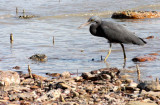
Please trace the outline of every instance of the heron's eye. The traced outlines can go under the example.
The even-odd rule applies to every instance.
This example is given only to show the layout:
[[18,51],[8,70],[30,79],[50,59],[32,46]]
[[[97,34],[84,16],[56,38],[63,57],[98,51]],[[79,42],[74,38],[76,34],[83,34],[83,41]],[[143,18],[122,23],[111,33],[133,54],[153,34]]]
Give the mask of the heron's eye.
[[91,18],[91,22],[94,22],[96,20],[92,19]]

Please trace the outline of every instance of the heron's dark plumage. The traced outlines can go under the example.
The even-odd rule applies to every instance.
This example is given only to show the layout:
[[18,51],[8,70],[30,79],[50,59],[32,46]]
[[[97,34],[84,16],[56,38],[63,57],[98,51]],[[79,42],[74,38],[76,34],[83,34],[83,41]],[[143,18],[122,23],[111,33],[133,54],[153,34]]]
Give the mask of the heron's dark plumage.
[[133,44],[142,45],[146,44],[146,43],[143,39],[136,36],[135,35],[134,33],[127,30],[127,29],[120,25],[119,24],[107,21],[102,21],[99,17],[93,16],[95,17],[91,17],[88,21],[93,23],[91,24],[90,28],[90,31],[92,35],[106,38],[111,43],[124,43],[129,44],[129,43]]

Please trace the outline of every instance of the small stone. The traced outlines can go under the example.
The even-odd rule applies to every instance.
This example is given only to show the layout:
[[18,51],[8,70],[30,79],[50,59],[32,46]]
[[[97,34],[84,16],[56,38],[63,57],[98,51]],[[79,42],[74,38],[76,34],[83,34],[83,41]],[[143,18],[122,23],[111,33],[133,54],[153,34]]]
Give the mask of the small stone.
[[11,69],[14,69],[19,70],[21,68],[18,66],[16,66]]
[[43,81],[48,79],[45,77],[34,74],[32,74],[33,78],[39,80]]
[[145,81],[140,83],[136,86],[141,90],[145,90],[148,91],[152,90],[153,91],[160,91],[160,85],[157,85],[157,82],[151,81]]
[[151,53],[148,55],[155,55],[156,56],[160,54],[156,53]]
[[97,74],[102,73],[98,70],[95,70],[91,71],[91,74]]
[[47,61],[47,56],[44,54],[36,54],[28,58],[34,60],[35,61],[39,61],[43,62]]
[[70,72],[66,71],[65,73],[64,71],[61,75],[62,78],[70,78],[71,76]]
[[35,90],[33,89],[38,89],[40,87],[36,86],[31,86],[30,89]]
[[64,98],[61,94],[60,97],[60,102],[65,102]]
[[121,75],[122,80],[123,79],[126,79],[132,77],[131,75],[125,74],[126,75]]
[[46,75],[56,78],[60,77],[61,74],[59,73],[46,73]]
[[23,19],[28,19],[38,17],[34,15],[21,15],[23,16],[19,16],[18,18]]
[[73,97],[79,97],[79,93],[73,90],[71,90],[71,92],[73,95]]
[[74,77],[75,82],[81,82],[85,80],[83,78],[78,76],[79,77]]
[[56,84],[56,88],[66,89],[70,89],[71,87],[63,82],[59,82]]
[[61,90],[59,89],[55,89],[57,90],[54,89],[52,90],[51,90],[47,93],[43,95],[37,99],[35,100],[38,102],[40,102],[50,100],[54,101],[59,98],[60,98],[61,92]]
[[20,101],[20,105],[31,105],[31,103],[29,102],[24,101]]
[[128,85],[131,86],[129,87],[136,88],[138,84],[134,82],[132,82]]
[[111,80],[111,76],[107,74],[104,74],[100,75],[103,79]]
[[30,78],[22,80],[23,81],[19,84],[24,85],[30,85],[34,84],[34,79]]
[[144,39],[151,39],[155,37],[153,36],[149,36]]
[[114,86],[113,91],[116,92],[120,89],[119,88],[118,86]]
[[84,72],[86,73],[82,73],[82,75],[83,79],[90,80],[91,80],[96,76],[88,72]]
[[156,60],[156,57],[154,56],[149,56],[145,55],[145,56],[136,57],[132,59],[132,61],[137,62],[143,62],[148,61],[152,61]]
[[5,97],[2,99],[6,100],[9,100],[9,97]]

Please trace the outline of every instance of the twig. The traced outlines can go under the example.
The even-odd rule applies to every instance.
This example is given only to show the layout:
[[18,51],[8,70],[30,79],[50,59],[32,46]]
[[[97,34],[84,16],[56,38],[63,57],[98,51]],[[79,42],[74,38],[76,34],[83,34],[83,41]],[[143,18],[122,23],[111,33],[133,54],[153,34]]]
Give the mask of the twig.
[[23,16],[25,16],[25,10],[23,8]]
[[137,73],[137,79],[140,83],[140,70],[138,64],[136,65]]
[[18,7],[16,7],[16,14],[18,14]]
[[10,42],[12,45],[13,39],[13,34],[11,32],[10,37]]
[[78,68],[77,70],[77,77],[78,75]]
[[159,84],[159,78],[156,78],[156,82],[158,86]]
[[103,60],[103,56],[101,54],[101,62]]
[[42,90],[43,88],[43,81],[41,79],[40,83],[41,85],[40,86]]
[[33,78],[30,67],[28,64],[28,70],[30,78]]
[[54,40],[54,35],[53,38],[53,46],[54,44],[55,41]]

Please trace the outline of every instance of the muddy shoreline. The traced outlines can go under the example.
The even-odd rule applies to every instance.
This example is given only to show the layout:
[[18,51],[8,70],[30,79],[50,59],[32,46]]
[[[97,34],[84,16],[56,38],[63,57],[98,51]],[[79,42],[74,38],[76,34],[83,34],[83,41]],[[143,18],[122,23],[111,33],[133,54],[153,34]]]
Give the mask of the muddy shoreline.
[[44,104],[51,105],[104,105],[155,105],[160,104],[160,90],[159,81],[152,81],[135,83],[132,79],[124,78],[121,77],[121,70],[116,68],[101,68],[103,69],[94,70],[90,72],[85,72],[80,76],[71,77],[71,73],[67,72],[63,72],[62,74],[56,73],[50,74],[51,78],[44,77],[34,74],[24,74],[22,73],[18,74],[17,72],[9,71],[0,71],[1,76],[0,85],[1,83],[0,100],[0,104],[3,105],[13,104],[16,105],[38,105],[36,104],[42,105]]

